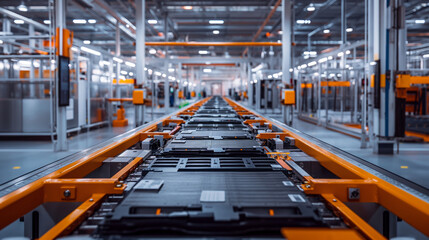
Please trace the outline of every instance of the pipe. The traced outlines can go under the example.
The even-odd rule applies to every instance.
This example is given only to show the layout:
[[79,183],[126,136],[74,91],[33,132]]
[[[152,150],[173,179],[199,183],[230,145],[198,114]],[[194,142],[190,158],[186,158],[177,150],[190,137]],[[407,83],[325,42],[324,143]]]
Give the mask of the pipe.
[[[257,39],[264,28],[268,22],[274,14],[276,11],[278,7],[281,3],[283,1],[279,0],[278,0],[271,11],[270,12],[260,27],[257,32],[252,39],[252,43],[253,42]],[[248,48],[246,48],[243,53],[242,56],[243,56],[248,52]]]
[[221,46],[280,46],[283,44],[276,42],[146,42],[146,46],[178,46],[195,47],[199,47],[203,46],[205,47],[216,46],[214,47]]

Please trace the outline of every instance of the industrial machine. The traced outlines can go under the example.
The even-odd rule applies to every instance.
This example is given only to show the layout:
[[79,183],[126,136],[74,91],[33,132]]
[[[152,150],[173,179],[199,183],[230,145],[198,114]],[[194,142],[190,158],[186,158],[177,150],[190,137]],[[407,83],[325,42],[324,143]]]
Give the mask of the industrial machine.
[[[94,239],[182,238],[207,237],[277,239],[383,239],[396,236],[404,226],[415,229],[416,234],[429,234],[429,196],[427,191],[397,176],[373,167],[363,161],[276,121],[262,116],[227,98],[213,97],[204,99],[168,116],[132,130],[105,143],[63,159],[0,186],[0,229],[11,225],[24,224],[26,237],[42,239],[65,239],[69,236],[77,238]],[[288,96],[284,100],[295,99]]]

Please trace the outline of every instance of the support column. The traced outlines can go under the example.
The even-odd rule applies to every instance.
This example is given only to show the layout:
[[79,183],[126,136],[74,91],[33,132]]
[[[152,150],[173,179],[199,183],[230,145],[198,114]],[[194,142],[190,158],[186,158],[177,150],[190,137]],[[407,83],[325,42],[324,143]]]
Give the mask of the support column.
[[[121,55],[121,49],[120,32],[119,23],[118,20],[116,24],[115,41],[115,55],[119,58]],[[120,62],[116,62],[116,74],[115,72],[116,78],[116,98],[121,98],[121,94],[119,82],[120,78],[121,64]]]
[[[164,80],[164,107],[166,111],[166,113],[169,108],[169,78],[168,80],[169,73],[168,68],[169,70],[169,64],[168,57],[169,59],[168,50],[168,46],[165,46],[165,60],[164,64],[165,68],[165,72],[166,76]],[[164,38],[165,42],[168,42],[168,17],[166,12],[164,15]]]
[[289,69],[291,68],[291,30],[292,26],[291,22],[292,12],[291,0],[282,0],[282,72],[283,72],[282,76],[282,80],[283,84],[289,83],[291,76]]
[[[54,147],[56,151],[65,151],[68,149],[67,144],[67,129],[66,110],[66,106],[60,107],[59,104],[59,76],[57,70],[56,79],[56,104],[55,102],[56,110],[56,127],[57,139],[56,143]],[[59,28],[59,38],[58,36],[59,44],[59,48],[55,50],[57,50],[59,55],[62,56],[63,54],[63,30],[66,26],[66,15],[66,4],[65,0],[55,0],[55,7],[56,27]],[[58,64],[58,57],[57,59],[57,66]]]
[[248,83],[247,87],[248,101],[248,106],[251,107],[253,103],[253,86],[251,82],[252,82],[252,69],[250,61],[248,59],[247,66],[247,73]]
[[146,84],[146,74],[144,70],[145,66],[145,23],[146,25],[145,18],[145,0],[135,0],[136,8],[136,84]]

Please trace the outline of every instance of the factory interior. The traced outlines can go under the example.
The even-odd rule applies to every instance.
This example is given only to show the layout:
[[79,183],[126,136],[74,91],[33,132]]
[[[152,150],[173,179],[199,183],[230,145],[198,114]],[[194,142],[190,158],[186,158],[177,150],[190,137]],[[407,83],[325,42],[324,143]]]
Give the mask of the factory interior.
[[197,1],[167,0],[0,0],[0,240],[42,239],[84,240],[113,239],[375,239],[418,240],[429,238],[429,2],[418,0],[205,0]]

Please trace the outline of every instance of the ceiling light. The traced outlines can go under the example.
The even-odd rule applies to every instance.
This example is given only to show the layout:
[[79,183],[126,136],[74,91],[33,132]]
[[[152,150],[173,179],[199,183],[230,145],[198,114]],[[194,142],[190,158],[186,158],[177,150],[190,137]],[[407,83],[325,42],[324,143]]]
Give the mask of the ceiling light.
[[113,57],[113,60],[119,63],[122,63],[124,61],[122,59],[115,57]]
[[209,20],[209,23],[212,24],[224,24],[224,20]]
[[194,8],[191,6],[183,6],[183,9],[186,10],[191,10]]
[[16,24],[24,24],[24,20],[19,19],[15,19],[14,22]]
[[93,24],[95,24],[97,21],[94,19],[90,19],[89,18],[88,23]]
[[212,72],[212,69],[203,69],[204,74],[205,73],[209,73]]
[[315,65],[318,63],[314,61],[309,63],[308,62],[308,66],[310,66],[310,67]]
[[347,27],[346,32],[352,32],[353,30],[353,28],[348,28]]
[[81,49],[82,51],[95,55],[100,56],[101,54],[101,53],[95,50],[82,46]]
[[162,74],[161,73],[156,71],[155,74],[157,76],[161,76]]
[[85,24],[88,22],[84,19],[73,19],[73,23],[76,24]]
[[301,20],[297,20],[296,23],[299,24],[310,24],[311,22],[311,20],[305,20],[299,19]]
[[121,74],[126,75],[128,74],[128,72],[123,70],[122,69]]
[[424,53],[423,58],[429,58],[429,54],[425,54]]
[[137,65],[134,63],[126,61],[125,64],[126,65],[131,67],[135,67]]
[[163,75],[162,73],[162,77],[166,78],[164,77],[168,76],[164,73]]
[[77,52],[78,52],[78,48],[74,46],[72,46],[71,49],[72,51]]
[[315,7],[311,5],[306,8],[306,9],[308,12],[312,12],[315,11]]
[[152,49],[149,50],[149,53],[151,54],[155,54],[158,52],[156,50],[152,48]]
[[129,75],[132,76],[134,75],[133,72],[129,72]]
[[159,22],[155,19],[151,19],[147,21],[148,23],[154,25],[152,24],[156,24]]
[[344,55],[344,54],[345,53],[341,52],[336,55],[339,57],[340,57]]
[[326,62],[328,60],[326,57],[321,59],[317,62],[321,63]]
[[350,50],[345,50],[347,51],[344,53],[349,54],[352,52]]
[[18,10],[23,12],[27,12],[28,10],[27,6],[23,3],[25,2],[23,0],[21,3],[17,8]]
[[272,79],[273,76],[272,75],[268,75],[268,79]]
[[333,56],[328,56],[328,60],[332,60],[333,58]]
[[92,42],[89,40],[84,40],[83,43],[86,44],[90,44]]
[[327,34],[331,32],[330,31],[329,29],[325,29],[324,31],[323,29],[323,33]]
[[169,67],[168,72],[174,72],[176,70],[174,68],[170,68]]
[[282,30],[280,30],[279,29],[278,34],[283,34]]
[[201,54],[208,54],[210,53],[206,50],[199,50],[198,53]]
[[50,20],[43,20],[43,23],[48,25],[52,23],[51,22]]
[[220,33],[220,31],[218,30],[213,30],[213,34],[217,34],[216,35]]
[[0,44],[3,44],[3,40],[0,40]]
[[425,22],[425,20],[423,19],[419,19],[415,20],[415,23],[418,24],[424,24]]

